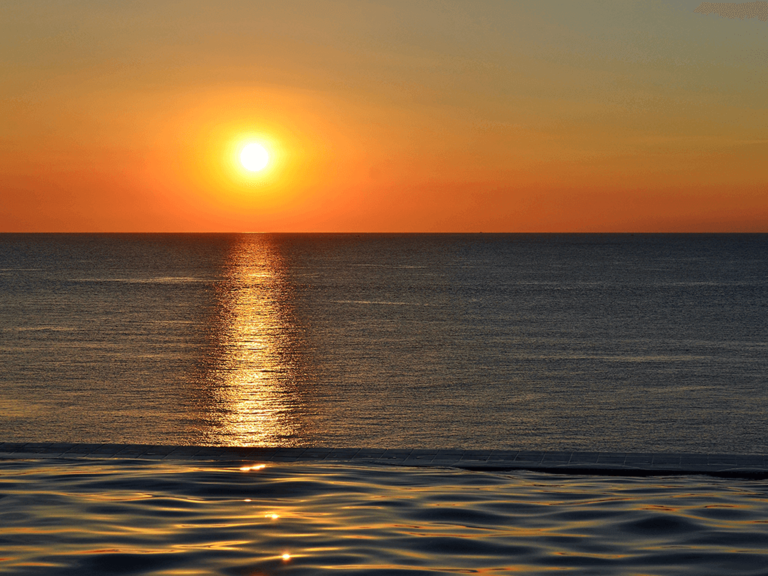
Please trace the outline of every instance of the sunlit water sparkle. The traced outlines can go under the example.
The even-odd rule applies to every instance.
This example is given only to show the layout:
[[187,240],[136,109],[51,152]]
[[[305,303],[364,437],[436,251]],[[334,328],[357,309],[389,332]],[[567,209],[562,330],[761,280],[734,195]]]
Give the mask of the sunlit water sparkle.
[[123,573],[128,574],[313,574],[342,572],[346,574],[490,573],[648,574],[755,575],[768,573],[768,487],[765,482],[702,477],[674,478],[612,478],[557,476],[520,472],[514,474],[397,467],[274,464],[242,470],[240,465],[185,462],[11,460],[0,466],[0,572],[15,574]]
[[[767,236],[455,235],[0,235],[0,440],[174,444],[713,452],[768,453],[768,240]],[[471,472],[454,470],[294,465],[234,466],[167,462],[10,460],[0,463],[0,571],[12,573],[254,574],[344,572],[351,574],[558,572],[585,574],[767,574],[766,482],[704,478],[601,478]]]
[[0,427],[5,441],[301,446],[768,453],[768,235],[90,235],[0,235]]

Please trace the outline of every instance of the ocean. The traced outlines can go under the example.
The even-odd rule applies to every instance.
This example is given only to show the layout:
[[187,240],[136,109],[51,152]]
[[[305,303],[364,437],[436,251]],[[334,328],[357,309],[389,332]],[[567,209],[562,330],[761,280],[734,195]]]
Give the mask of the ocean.
[[342,574],[352,575],[485,574],[666,575],[758,576],[768,574],[768,488],[764,482],[701,477],[650,478],[574,477],[525,472],[511,474],[428,468],[277,464],[245,471],[222,464],[184,462],[12,460],[0,466],[0,570],[7,574],[104,574],[193,575]]
[[4,234],[0,238],[0,424],[4,441],[102,442],[211,445],[376,447],[768,453],[768,235],[268,234]]
[[[0,245],[0,441],[240,446],[506,449],[767,454],[768,235],[180,235],[3,235]],[[55,458],[21,454],[0,457],[0,571],[10,574],[362,574],[516,573],[766,575],[768,563],[768,488],[764,480],[697,476],[621,477],[301,462],[238,463],[115,457]]]

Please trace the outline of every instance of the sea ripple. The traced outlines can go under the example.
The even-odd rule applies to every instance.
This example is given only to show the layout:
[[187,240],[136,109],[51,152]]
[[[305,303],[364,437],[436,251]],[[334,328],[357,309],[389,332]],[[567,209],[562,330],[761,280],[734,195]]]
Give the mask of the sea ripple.
[[550,475],[530,472],[496,473],[437,468],[290,464],[271,464],[261,467],[195,462],[9,460],[0,464],[0,572],[15,574],[283,574],[316,574],[342,570],[344,574],[485,573],[658,574],[768,575],[768,484],[763,481],[720,479],[701,476],[649,478]]

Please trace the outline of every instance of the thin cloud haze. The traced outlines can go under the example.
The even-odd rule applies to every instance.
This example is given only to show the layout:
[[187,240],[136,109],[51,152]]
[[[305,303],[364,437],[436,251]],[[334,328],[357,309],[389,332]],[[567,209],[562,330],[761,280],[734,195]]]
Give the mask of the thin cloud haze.
[[768,2],[764,1],[755,1],[757,2],[735,3],[720,3],[702,2],[694,11],[695,13],[708,14],[714,13],[725,18],[734,18],[745,19],[757,18],[762,21],[768,21]]

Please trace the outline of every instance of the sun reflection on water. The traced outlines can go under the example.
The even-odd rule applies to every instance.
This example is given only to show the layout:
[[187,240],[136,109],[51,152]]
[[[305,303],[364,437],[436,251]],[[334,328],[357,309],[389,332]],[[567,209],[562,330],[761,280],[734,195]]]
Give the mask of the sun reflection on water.
[[303,384],[307,381],[306,351],[301,342],[302,329],[293,312],[294,291],[287,276],[287,266],[274,241],[266,235],[242,235],[233,242],[223,273],[223,278],[216,286],[217,310],[211,325],[211,337],[213,348],[202,375],[204,421],[198,430],[204,443],[247,446],[296,445],[306,424],[301,419]]

